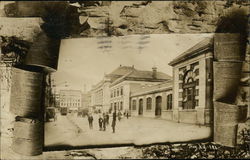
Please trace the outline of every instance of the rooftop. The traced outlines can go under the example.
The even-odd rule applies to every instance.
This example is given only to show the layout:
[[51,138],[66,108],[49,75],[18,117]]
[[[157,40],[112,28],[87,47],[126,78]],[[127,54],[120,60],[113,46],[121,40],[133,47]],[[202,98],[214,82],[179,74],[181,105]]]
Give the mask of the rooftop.
[[135,69],[134,66],[130,67],[131,66],[120,66],[114,71],[109,74],[109,76],[112,76],[112,74],[119,75],[119,78],[116,78],[111,85],[114,85],[121,82],[125,80],[141,81],[145,81],[158,82],[164,81],[172,79],[173,78],[169,75],[162,72],[160,72],[156,71],[155,78],[153,75],[153,71],[148,71]]
[[188,59],[195,57],[203,53],[205,53],[205,51],[211,50],[213,47],[213,38],[209,37],[206,37],[206,38],[189,49],[180,55],[178,56],[169,63],[169,65],[173,66]]

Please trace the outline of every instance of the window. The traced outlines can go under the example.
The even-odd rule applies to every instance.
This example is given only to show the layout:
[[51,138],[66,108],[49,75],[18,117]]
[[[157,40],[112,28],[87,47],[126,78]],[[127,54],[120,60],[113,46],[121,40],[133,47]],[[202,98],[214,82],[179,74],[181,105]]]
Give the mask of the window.
[[116,97],[116,90],[114,90],[114,97]]
[[123,94],[123,87],[121,87],[121,91],[120,92],[122,96]]
[[123,102],[120,102],[120,110],[123,110]]
[[117,96],[119,96],[119,89],[117,89]]
[[196,89],[195,92],[195,96],[199,96],[199,89]]
[[113,90],[111,93],[111,98],[113,98]]
[[199,106],[199,100],[195,100],[195,106]]
[[135,110],[136,110],[136,100],[133,100],[132,103],[132,109]]
[[150,97],[148,97],[146,101],[147,103],[146,108],[147,110],[151,110],[152,106],[152,98]]
[[172,94],[169,94],[167,97],[167,110],[171,110],[172,108]]

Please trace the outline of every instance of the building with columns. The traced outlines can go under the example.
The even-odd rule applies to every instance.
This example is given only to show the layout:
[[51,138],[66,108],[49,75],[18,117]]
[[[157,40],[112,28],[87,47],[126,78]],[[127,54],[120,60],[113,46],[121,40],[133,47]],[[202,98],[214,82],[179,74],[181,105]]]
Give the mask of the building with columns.
[[209,124],[211,123],[213,99],[212,97],[213,89],[213,77],[213,38],[205,38],[204,40],[192,47],[182,54],[170,62],[169,65],[173,66],[173,120],[179,122],[199,124]]

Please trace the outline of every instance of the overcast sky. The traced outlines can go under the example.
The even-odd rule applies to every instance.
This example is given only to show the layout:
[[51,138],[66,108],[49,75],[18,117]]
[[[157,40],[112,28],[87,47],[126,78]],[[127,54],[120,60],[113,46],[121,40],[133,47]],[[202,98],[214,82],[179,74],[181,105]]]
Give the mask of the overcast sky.
[[156,66],[158,71],[163,72],[172,76],[172,67],[168,65],[171,60],[205,38],[213,35],[210,34],[153,34],[149,35],[135,35],[118,37],[94,38],[85,38],[63,39],[61,42],[59,59],[58,70],[51,75],[59,89],[64,87],[66,81],[69,89],[78,89],[83,90],[85,83],[88,91],[94,83],[95,84],[102,80],[104,73],[110,73],[120,65],[126,66],[130,66],[134,65],[136,69],[145,70],[152,70],[152,66]]

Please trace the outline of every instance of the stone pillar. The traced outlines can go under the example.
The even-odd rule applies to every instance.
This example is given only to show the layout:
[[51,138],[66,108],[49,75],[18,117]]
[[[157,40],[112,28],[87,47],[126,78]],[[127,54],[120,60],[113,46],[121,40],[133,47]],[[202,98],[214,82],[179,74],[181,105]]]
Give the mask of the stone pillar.
[[235,146],[236,144],[237,129],[237,125],[242,117],[241,112],[242,108],[240,106],[234,105],[237,91],[239,86],[240,78],[242,67],[242,61],[245,53],[242,52],[241,35],[239,34],[216,34],[214,38],[214,57],[217,62],[214,62],[213,68],[214,72],[214,90],[213,94],[214,104],[214,141],[223,145],[228,146]]
[[146,96],[143,96],[143,115],[145,115],[146,109],[146,103],[147,105],[146,100]]
[[136,106],[135,115],[138,115],[139,107],[139,98],[137,96],[136,101]]
[[162,111],[165,110],[166,110],[167,106],[167,97],[166,92],[163,92],[162,95],[162,104],[161,108],[162,106]]
[[154,93],[152,96],[152,112],[154,118],[155,116],[155,112],[156,102],[156,98]]

